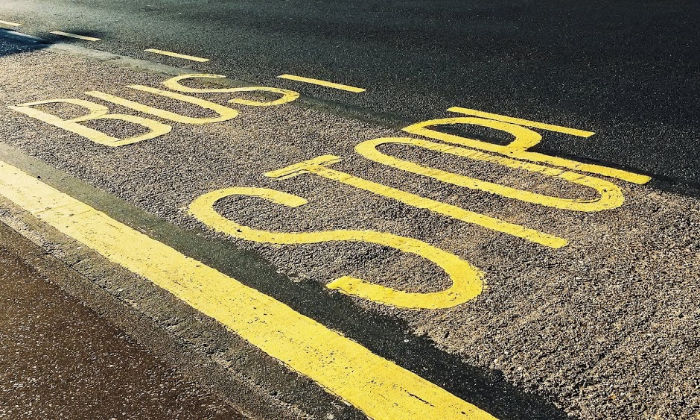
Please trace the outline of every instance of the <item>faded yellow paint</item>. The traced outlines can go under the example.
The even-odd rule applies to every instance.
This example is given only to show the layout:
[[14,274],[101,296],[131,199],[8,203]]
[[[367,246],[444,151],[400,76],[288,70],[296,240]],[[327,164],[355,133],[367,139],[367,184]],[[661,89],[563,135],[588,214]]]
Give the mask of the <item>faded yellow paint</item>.
[[98,91],[93,91],[85,92],[85,94],[94,97],[145,113],[176,122],[196,125],[207,124],[226,121],[235,118],[238,114],[237,110],[195,97],[141,85],[130,85],[129,88],[154,94],[196,105],[214,112],[219,115],[216,117],[190,117],[146,105],[110,94]]
[[[173,127],[154,120],[126,114],[110,114],[107,107],[90,101],[79,99],[54,99],[28,103],[8,107],[11,109],[37,119],[44,122],[80,135],[96,143],[112,147],[122,146],[150,139],[169,133]],[[142,126],[148,129],[148,133],[125,138],[116,138],[99,131],[80,124],[81,122],[94,121],[102,119],[121,120]],[[52,114],[33,108],[34,106],[53,103],[66,103],[80,106],[87,109],[89,113],[80,117],[64,120]]]
[[226,197],[238,195],[263,198],[277,204],[289,207],[298,207],[308,203],[306,199],[283,192],[265,188],[245,187],[233,187],[210,192],[196,199],[190,206],[190,213],[211,228],[235,237],[257,242],[277,244],[307,244],[340,241],[361,242],[390,247],[428,259],[442,268],[450,278],[453,284],[450,288],[439,292],[421,293],[406,292],[375,284],[350,276],[344,276],[333,281],[326,286],[331,289],[335,289],[349,295],[392,306],[414,309],[435,309],[452,307],[464,303],[481,294],[483,273],[455,255],[416,239],[394,235],[390,233],[367,230],[340,230],[309,232],[273,232],[255,229],[239,224],[219,214],[214,208],[216,202]]
[[[572,172],[517,160],[502,156],[487,154],[477,150],[424,140],[403,137],[399,138],[380,138],[366,141],[356,145],[355,150],[367,159],[406,171],[436,179],[440,181],[467,188],[479,190],[509,198],[560,209],[589,212],[606,210],[621,206],[624,201],[622,191],[614,184],[608,181]],[[383,144],[401,144],[424,148],[433,151],[496,164],[514,169],[526,171],[556,178],[595,190],[599,195],[594,199],[573,199],[550,196],[506,186],[426,166],[384,154],[376,149]]]
[[291,90],[269,87],[260,86],[248,87],[226,88],[193,88],[182,85],[180,81],[193,78],[203,78],[218,79],[227,77],[223,75],[203,74],[184,74],[168,79],[162,84],[172,90],[185,93],[226,93],[249,92],[265,92],[278,94],[282,97],[272,101],[259,101],[236,98],[229,100],[228,103],[233,103],[251,106],[276,106],[291,102],[299,98],[299,93]]
[[[514,122],[526,123],[536,128],[552,129],[559,132],[567,132],[563,129],[569,130],[568,134],[572,134],[585,137],[594,133],[570,129],[508,117],[460,108],[449,108],[453,111],[459,110],[469,113],[479,112],[479,115],[489,116],[489,118],[473,117],[460,117],[433,119],[416,123],[404,128],[404,131],[446,142],[500,154],[513,158],[549,164],[555,166],[611,177],[638,184],[643,184],[649,181],[650,177],[618,169],[592,164],[588,164],[572,160],[529,151],[527,149],[539,143],[542,138],[539,134],[520,125],[514,124]],[[427,127],[458,124],[470,124],[495,129],[512,134],[515,138],[511,143],[505,146],[437,131]]]
[[469,211],[459,207],[424,197],[357,177],[347,173],[331,169],[326,166],[341,161],[339,157],[331,155],[324,155],[277,170],[264,173],[267,177],[284,179],[306,173],[310,173],[383,196],[417,208],[421,208],[465,222],[478,225],[496,231],[511,235],[552,248],[559,248],[564,246],[568,243],[566,239],[481,214]]
[[288,74],[283,74],[276,77],[300,82],[314,84],[335,89],[347,91],[355,93],[360,93],[365,92],[365,89],[361,88],[338,83],[331,82],[323,80],[299,76]]
[[23,25],[19,23],[8,21],[0,20],[0,26],[18,27]]
[[184,59],[192,61],[201,62],[208,62],[210,59],[195,56],[177,53],[169,51],[149,48],[144,51],[176,58]]
[[82,35],[64,32],[62,31],[52,31],[49,33],[56,35],[77,39],[93,42],[96,42],[102,40],[99,38]]
[[109,260],[147,279],[185,302],[203,314],[216,320],[236,334],[295,371],[312,379],[327,390],[353,405],[370,417],[376,419],[418,418],[423,419],[494,419],[491,415],[388,360],[374,354],[364,347],[315,321],[298,313],[282,303],[125,225],[103,213],[49,186],[32,176],[4,162],[0,162],[0,194],[58,231],[97,252]]

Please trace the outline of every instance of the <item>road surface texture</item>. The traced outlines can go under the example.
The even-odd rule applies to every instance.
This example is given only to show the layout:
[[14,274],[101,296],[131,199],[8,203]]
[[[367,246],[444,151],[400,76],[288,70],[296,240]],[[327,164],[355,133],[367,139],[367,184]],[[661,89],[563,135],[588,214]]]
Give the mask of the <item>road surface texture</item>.
[[468,104],[470,108],[601,131],[592,141],[581,142],[553,139],[541,147],[548,151],[633,168],[649,174],[700,184],[696,127],[700,122],[698,68],[700,57],[700,9],[695,1],[674,1],[672,7],[665,1],[484,1],[284,1],[243,1],[109,0],[98,3],[66,0],[3,0],[0,14],[18,22],[30,22],[25,31],[41,36],[57,30],[101,37],[99,44],[90,47],[147,59],[145,49],[154,48],[210,58],[206,72],[234,75],[237,79],[264,84],[279,74],[289,73],[369,88],[367,94],[351,96],[320,88],[306,88],[315,96],[417,121],[453,106]]
[[0,36],[0,219],[79,277],[73,281],[48,278],[179,373],[255,418],[692,418],[700,413],[699,308],[700,230],[698,120],[698,6],[690,2],[614,2],[401,2],[127,2],[9,1],[0,5],[0,20],[6,27],[41,38],[5,31]]
[[[158,361],[128,338],[119,330],[66,294],[35,271],[25,257],[36,258],[26,240],[3,225],[0,229],[0,300],[2,304],[0,315],[0,336],[4,344],[0,352],[0,417],[17,419],[48,418],[152,418],[159,417],[200,419],[207,418],[230,419],[243,417],[221,397],[216,397],[191,382],[186,381],[171,368]],[[59,270],[51,270],[48,274],[54,279],[65,274]]]

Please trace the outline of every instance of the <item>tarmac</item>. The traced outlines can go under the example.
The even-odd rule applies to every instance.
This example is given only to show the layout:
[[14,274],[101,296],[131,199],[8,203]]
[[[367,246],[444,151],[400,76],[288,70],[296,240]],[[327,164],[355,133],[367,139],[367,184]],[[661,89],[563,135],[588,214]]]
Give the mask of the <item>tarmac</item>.
[[[566,156],[579,175],[571,177],[467,152],[448,137],[405,129],[420,121],[403,121],[305,97],[279,105],[257,106],[239,100],[268,102],[280,96],[273,92],[202,92],[253,85],[234,79],[191,78],[181,81],[198,104],[133,86],[143,86],[173,92],[169,79],[193,71],[71,46],[31,47],[12,37],[15,53],[1,56],[0,159],[44,183],[282,303],[497,418],[688,418],[697,415],[700,403],[697,351],[700,313],[697,303],[700,262],[700,205],[691,184],[681,193],[663,178],[647,186],[647,173]],[[8,195],[0,199],[0,219],[75,272],[87,287],[79,299],[96,308],[106,301],[133,314],[106,316],[122,327],[130,316],[145,317],[168,345],[149,346],[147,334],[133,326],[126,334],[172,364],[188,358],[187,376],[255,417],[356,418],[364,412],[332,390],[298,373],[153,284],[44,225]],[[108,148],[94,135],[81,135],[21,111],[18,106],[39,101],[57,101],[29,106],[65,120],[85,115],[85,103],[69,102],[67,97],[103,105],[112,113],[137,115],[169,126],[169,131],[149,139]],[[21,273],[38,290],[89,319],[85,328],[126,346],[130,341],[109,327],[93,328],[100,322],[55,288],[39,281],[15,254],[2,266]],[[123,372],[125,382],[181,384],[167,368],[132,344],[124,358],[104,349],[104,360],[140,360],[154,371],[147,379]],[[424,298],[450,289],[456,279],[427,248],[443,250],[461,260],[458,273],[480,273],[469,278],[474,293],[455,298]],[[179,400],[179,407],[208,410],[226,405],[208,400],[185,386],[184,394],[163,391],[152,397],[155,409]],[[82,123],[114,139],[137,138],[147,132],[142,124],[117,118]],[[484,126],[434,129],[457,138],[478,138],[495,145],[509,144],[511,136]],[[404,142],[379,144],[377,150],[402,162],[417,162],[433,171],[423,175],[388,163],[390,159],[371,160],[360,144],[379,138],[400,138]],[[213,191],[238,188],[209,207],[236,226],[215,224],[192,204]],[[394,290],[390,293],[356,292],[332,286],[346,275]],[[274,190],[305,199],[306,205],[285,206],[240,188]],[[387,239],[388,233],[428,244],[409,252]],[[335,157],[312,169],[280,170],[328,154]],[[286,237],[283,233],[330,232],[316,240]],[[203,109],[201,99],[237,111],[225,118],[218,108]],[[417,139],[434,145],[436,139],[451,146],[439,149],[416,146]],[[41,319],[62,324],[57,312],[41,313]],[[455,112],[437,112],[430,119],[456,117]],[[542,142],[553,136],[562,142],[563,132],[546,132]]]

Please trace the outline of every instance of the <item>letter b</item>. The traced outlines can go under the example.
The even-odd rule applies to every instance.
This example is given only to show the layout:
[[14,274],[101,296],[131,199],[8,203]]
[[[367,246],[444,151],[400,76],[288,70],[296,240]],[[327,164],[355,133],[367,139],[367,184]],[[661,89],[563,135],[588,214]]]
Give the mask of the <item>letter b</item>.
[[[53,99],[10,106],[9,108],[52,125],[72,132],[87,138],[96,143],[112,147],[122,146],[154,138],[172,131],[172,126],[150,119],[126,114],[110,114],[107,107],[90,101],[78,99]],[[88,121],[93,121],[102,119],[120,120],[140,125],[150,130],[146,133],[125,138],[117,138],[81,124]],[[85,115],[71,119],[65,120],[46,112],[33,108],[33,106],[52,103],[68,103],[86,108],[89,112]]]

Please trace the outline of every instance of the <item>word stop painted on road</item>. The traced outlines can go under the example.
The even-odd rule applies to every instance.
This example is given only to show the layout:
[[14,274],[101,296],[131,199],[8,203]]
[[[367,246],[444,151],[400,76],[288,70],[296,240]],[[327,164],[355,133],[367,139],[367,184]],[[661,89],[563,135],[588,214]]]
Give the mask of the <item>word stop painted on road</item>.
[[[592,136],[592,132],[453,106],[448,110],[464,116],[428,120],[409,125],[402,130],[431,140],[402,137],[380,138],[364,141],[355,146],[355,151],[368,160],[454,186],[480,191],[506,198],[566,211],[593,212],[617,208],[625,202],[622,189],[611,181],[586,174],[592,174],[639,184],[649,182],[649,177],[622,170],[528,151],[543,140],[537,129],[584,138]],[[213,207],[217,201],[230,196],[254,197],[289,207],[307,205],[307,199],[277,190],[252,186],[233,186],[207,193],[194,200],[189,210],[192,215],[210,228],[237,238],[264,243],[291,245],[331,242],[357,242],[388,247],[426,259],[441,267],[452,283],[450,287],[438,292],[422,293],[401,291],[352,276],[344,276],[330,282],[327,287],[348,295],[385,305],[413,309],[436,309],[453,307],[477,297],[483,290],[484,273],[458,256],[420,240],[391,233],[367,230],[336,230],[312,232],[274,232],[246,227],[218,214]],[[10,108],[31,117],[79,135],[99,144],[112,147],[130,145],[168,134],[173,128],[172,123],[192,125],[223,123],[237,117],[239,110],[190,95],[213,93],[234,94],[248,92],[276,96],[270,101],[236,98],[228,99],[229,104],[257,107],[279,106],[298,100],[299,94],[291,90],[261,86],[239,87],[189,87],[187,81],[200,79],[216,81],[226,76],[209,74],[183,74],[161,82],[168,90],[139,85],[128,85],[128,89],[200,107],[212,117],[190,117],[100,91],[84,92],[88,96],[150,116],[113,113],[105,105],[79,98],[55,99],[21,104]],[[569,243],[567,239],[495,217],[486,215],[356,176],[328,167],[342,160],[338,156],[324,155],[263,174],[269,178],[281,180],[304,174],[310,174],[341,183],[415,208],[426,209],[436,214],[550,248],[561,248]],[[399,144],[500,166],[516,171],[548,177],[591,189],[595,198],[565,198],[533,192],[431,167],[383,153],[377,148],[387,144]],[[504,132],[514,138],[508,145],[501,145],[438,131],[437,126],[471,125]],[[120,120],[146,129],[146,133],[124,138],[114,137],[83,124],[102,119]],[[71,119],[63,119],[38,107],[58,103],[72,104],[87,109],[87,114]]]

